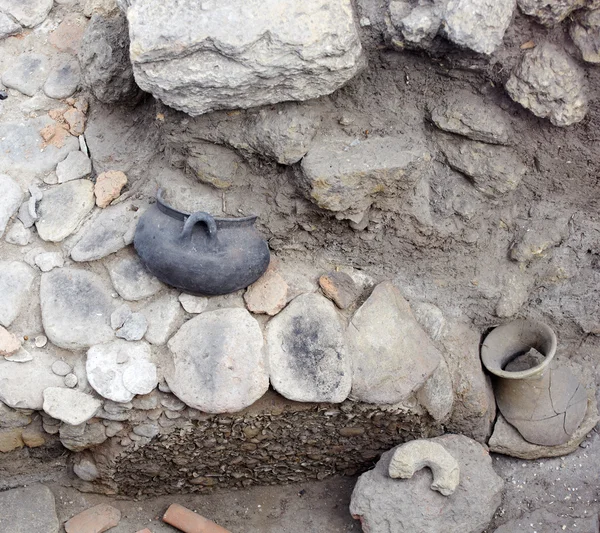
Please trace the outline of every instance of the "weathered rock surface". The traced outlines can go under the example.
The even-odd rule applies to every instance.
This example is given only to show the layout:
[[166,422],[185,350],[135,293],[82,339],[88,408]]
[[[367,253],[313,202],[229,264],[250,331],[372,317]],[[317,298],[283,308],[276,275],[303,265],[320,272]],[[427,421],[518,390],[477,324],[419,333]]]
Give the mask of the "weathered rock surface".
[[442,32],[450,40],[456,44],[484,54],[491,54],[502,42],[504,34],[512,19],[513,12],[516,7],[516,0],[449,0],[446,5],[442,25]]
[[23,193],[19,185],[9,176],[0,173],[0,239],[3,235],[9,220],[16,212],[19,208],[23,197]]
[[523,514],[521,517],[511,520],[494,530],[494,533],[531,533],[533,527],[533,530],[545,533],[562,533],[570,529],[582,533],[595,533],[600,530],[599,518],[597,514],[593,515],[573,517],[571,512],[568,516],[560,516],[544,509],[539,509],[532,512]]
[[505,114],[500,108],[485,102],[478,96],[469,91],[461,91],[445,98],[441,103],[434,105],[430,111],[430,119],[439,129],[478,141],[495,144],[509,144],[512,131]]
[[395,449],[383,454],[375,468],[360,477],[353,491],[350,507],[351,514],[361,520],[363,530],[373,533],[395,533],[399,531],[409,531],[413,533],[481,533],[489,523],[501,502],[504,481],[493,471],[492,461],[487,451],[478,443],[462,435],[447,435],[430,440],[441,445],[460,463],[460,482],[454,493],[449,496],[444,496],[430,489],[431,474],[423,470],[416,472],[412,478],[405,480],[392,479],[388,474],[390,462]]
[[138,203],[130,202],[124,202],[114,206],[110,206],[103,210],[80,230],[76,236],[78,240],[71,252],[71,258],[78,262],[92,261],[100,259],[118,251],[133,242],[133,237],[138,220],[142,213]]
[[274,316],[284,308],[288,300],[288,285],[280,274],[274,268],[269,268],[266,273],[248,288],[244,295],[244,299],[249,311],[260,314],[266,314]]
[[98,275],[87,271],[70,268],[61,268],[42,275],[40,294],[42,319],[45,333],[54,344],[62,348],[74,350],[85,348],[96,344],[109,341],[115,337],[109,322],[113,305],[109,290]]
[[550,27],[554,26],[564,20],[569,14],[578,9],[585,6],[588,0],[517,0],[520,10],[527,15],[534,17],[540,23]]
[[[364,65],[360,42],[353,17],[352,5],[348,0],[295,2],[235,0],[226,4],[199,4],[190,0],[159,5],[147,0],[130,1],[127,12],[131,42],[130,49],[135,77],[139,86],[172,107],[196,116],[217,109],[245,108],[291,100],[305,100],[331,93],[352,78]],[[168,23],[162,14],[167,8],[176,24]],[[197,70],[196,64],[210,65],[208,69]]]
[[63,387],[63,378],[54,374],[51,370],[51,366],[55,359],[47,353],[42,351],[34,353],[32,360],[23,363],[7,361],[0,357],[0,401],[13,408],[42,410],[43,402],[43,391],[49,387]]
[[391,282],[383,282],[375,288],[372,294],[353,316],[347,331],[349,347],[353,365],[352,396],[359,400],[371,403],[392,404],[403,401],[422,386],[440,364],[441,355],[414,318],[409,305],[400,292]]
[[35,256],[35,264],[39,267],[42,272],[48,272],[54,268],[58,268],[64,266],[64,260],[62,254],[59,252],[45,252]]
[[22,262],[18,261],[0,261],[0,294],[3,296],[0,299],[0,324],[5,327],[9,327],[19,314],[22,306],[29,292],[35,276],[33,269]]
[[421,177],[431,158],[424,143],[416,134],[414,137],[373,137],[363,141],[348,139],[332,139],[326,138],[317,140],[301,162],[302,174],[301,183],[307,190],[307,197],[321,208],[336,212],[346,212],[351,216],[361,214],[374,202],[373,195],[380,193],[390,197],[413,186]]
[[115,402],[130,402],[135,394],[147,394],[155,388],[158,382],[156,367],[151,361],[151,354],[149,345],[144,342],[128,342],[124,340],[116,340],[111,342],[94,346],[88,350],[86,365],[86,370],[89,383],[100,395]]
[[454,406],[454,393],[452,379],[448,365],[442,357],[439,365],[431,376],[417,392],[416,396],[421,405],[426,408],[427,412],[438,422],[445,422],[451,414]]
[[508,93],[512,99],[528,109],[538,117],[547,118],[556,126],[567,126],[581,121],[585,117],[588,107],[585,91],[585,74],[582,68],[564,51],[555,45],[545,41],[523,56],[522,60],[513,71],[505,86]]
[[0,12],[0,39],[3,39],[12,35],[19,34],[22,30],[21,25],[17,23],[10,17],[4,13]]
[[[14,533],[30,533],[34,532],[45,533],[59,533],[60,524],[57,516],[54,496],[50,489],[40,484],[35,484],[25,487],[8,490],[0,494],[0,531]],[[32,2],[23,2],[27,4]]]
[[584,10],[580,12],[570,26],[569,31],[571,37],[581,54],[582,59],[586,62],[596,64],[600,63],[600,9]]
[[233,150],[227,147],[210,143],[200,143],[196,142],[193,147],[193,153],[186,160],[187,165],[199,181],[206,183],[220,189],[224,189],[247,182],[247,177],[251,174],[242,157]]
[[588,401],[586,415],[567,443],[555,446],[544,446],[531,443],[525,440],[517,430],[505,420],[501,414],[498,415],[493,431],[488,443],[490,451],[524,459],[536,459],[546,457],[556,457],[566,455],[576,450],[600,419],[594,394],[588,393]]
[[6,233],[5,239],[7,243],[16,245],[21,246],[25,246],[31,243],[33,239],[31,230],[27,229],[19,219],[13,222],[10,228]]
[[346,309],[356,302],[362,292],[362,288],[353,280],[351,276],[344,272],[338,271],[333,271],[323,275],[319,279],[319,284],[325,296],[332,300],[340,309]]
[[49,415],[68,424],[75,425],[83,424],[93,417],[102,405],[101,401],[86,393],[68,388],[60,387],[48,387],[43,392],[43,410]]
[[511,149],[487,144],[475,141],[444,138],[440,140],[440,147],[446,158],[448,165],[452,168],[466,175],[472,181],[475,188],[484,194],[493,198],[499,197],[516,189],[528,169]]
[[49,63],[48,59],[45,55],[34,53],[25,53],[16,58],[2,75],[2,82],[6,87],[14,89],[28,96],[33,96],[44,84],[49,74]]
[[173,355],[174,368],[166,377],[168,385],[174,394],[189,406],[210,413],[236,412],[250,405],[260,398],[268,389],[269,383],[263,347],[263,336],[257,321],[244,309],[229,308],[203,313],[185,323],[169,341],[168,346]]
[[105,504],[101,504],[88,509],[76,515],[65,523],[65,529],[66,533],[101,533],[110,529],[118,525],[121,518],[121,512],[114,507]]
[[47,126],[55,124],[49,117],[41,117],[20,122],[0,122],[0,152],[3,156],[0,160],[0,172],[21,173],[36,177],[42,177],[54,170],[57,164],[70,152],[78,149],[78,139],[67,134],[61,142],[46,144],[40,135],[40,130]]
[[36,228],[40,237],[45,241],[59,242],[63,240],[74,232],[94,206],[92,181],[87,180],[75,180],[54,187],[46,192],[40,204],[40,217],[36,224]]
[[193,314],[198,314],[203,312],[207,308],[208,302],[208,297],[190,295],[185,293],[181,293],[178,298],[181,305],[186,312]]
[[53,5],[53,0],[21,0],[17,3],[12,0],[0,0],[0,10],[14,18],[22,25],[29,28],[36,26],[44,21],[48,15]]
[[107,438],[105,426],[100,423],[88,423],[75,426],[62,423],[59,429],[60,440],[63,446],[68,449],[75,452],[79,452],[92,447],[96,446],[105,442]]
[[123,254],[110,261],[107,268],[112,282],[115,289],[122,298],[126,300],[133,301],[140,300],[151,296],[157,293],[163,286],[161,282],[148,272],[136,254]]
[[126,317],[121,326],[117,329],[116,334],[117,337],[130,341],[136,341],[141,340],[144,336],[148,327],[147,319],[144,314],[135,312]]
[[97,178],[94,189],[94,193],[96,198],[96,205],[101,208],[105,208],[114,200],[119,197],[123,188],[127,182],[127,176],[121,171],[109,171],[101,173]]
[[344,325],[340,316],[331,302],[322,296],[314,293],[298,296],[280,313],[268,323],[266,332],[267,355],[271,383],[274,389],[288,399],[309,402],[342,402],[348,397],[352,383],[352,375],[351,362],[344,332]]
[[73,151],[68,154],[66,158],[57,165],[56,170],[58,181],[58,183],[63,183],[87,177],[89,176],[92,170],[91,160],[87,155],[81,151]]
[[100,101],[108,104],[135,101],[140,93],[139,89],[134,80],[132,68],[129,58],[129,38],[127,28],[127,20],[123,14],[117,12],[110,16],[99,14],[94,14],[86,28],[78,56],[81,67],[83,83],[94,95]]
[[516,262],[525,263],[544,258],[549,252],[553,248],[559,245],[563,240],[567,238],[569,230],[569,223],[567,218],[550,214],[550,217],[543,217],[535,218],[517,229],[515,237],[510,249],[510,258]]
[[69,97],[76,91],[79,86],[81,77],[80,68],[78,62],[70,56],[64,56],[60,61],[58,65],[50,71],[43,87],[43,91],[48,97],[56,99],[63,99]]

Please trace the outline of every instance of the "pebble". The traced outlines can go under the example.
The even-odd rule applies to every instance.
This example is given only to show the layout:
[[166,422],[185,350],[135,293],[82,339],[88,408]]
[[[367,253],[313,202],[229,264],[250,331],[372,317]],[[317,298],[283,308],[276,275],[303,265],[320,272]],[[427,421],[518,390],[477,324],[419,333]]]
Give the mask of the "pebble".
[[34,341],[35,345],[37,348],[41,348],[45,346],[47,343],[47,337],[43,335],[38,335],[40,336],[36,336]]
[[32,232],[24,226],[20,220],[15,220],[11,227],[6,234],[5,241],[10,244],[21,246],[25,246],[31,243],[32,239],[33,239]]
[[61,252],[45,252],[40,254],[35,257],[35,264],[39,267],[42,272],[48,272],[55,268],[64,266],[64,259]]
[[69,374],[72,370],[71,366],[67,363],[61,360],[56,360],[52,365],[51,367],[53,372],[57,375],[61,376],[65,376]]
[[55,69],[51,70],[43,87],[43,91],[48,97],[56,99],[63,99],[72,95],[77,89],[80,83],[81,74],[78,61],[70,56],[63,56]]
[[19,185],[10,177],[0,173],[0,238],[2,237],[9,220],[16,212],[20,207],[23,197],[23,193]]
[[5,356],[10,355],[16,352],[20,349],[21,345],[20,341],[14,334],[10,332],[6,329],[0,325],[0,355]]
[[64,526],[66,533],[100,533],[115,527],[119,524],[121,517],[121,512],[117,509],[106,504],[101,504],[84,511],[76,515],[66,522]]
[[117,329],[116,334],[117,337],[122,338],[128,341],[137,341],[142,339],[148,327],[146,318],[144,314],[135,312],[128,316],[125,320],[121,328]]
[[102,173],[97,177],[94,191],[96,198],[96,205],[101,208],[107,207],[112,201],[120,196],[122,188],[127,184],[127,176],[122,171],[108,171]]
[[133,430],[134,434],[139,436],[148,438],[152,438],[157,435],[160,431],[158,425],[154,424],[141,424],[134,427]]
[[29,267],[21,261],[0,261],[0,294],[3,296],[0,299],[0,325],[7,327],[16,319],[26,298],[29,294],[32,283],[35,276],[33,269]]
[[102,405],[101,401],[86,393],[68,388],[58,387],[49,387],[43,391],[43,411],[54,418],[74,426],[85,423],[93,417]]
[[85,481],[93,481],[99,477],[99,472],[95,463],[91,459],[87,457],[83,457],[78,463],[74,464],[73,469],[74,473],[81,479]]
[[132,312],[127,304],[123,304],[117,308],[111,315],[110,322],[111,320],[111,327],[116,330],[122,327],[126,320],[131,316]]
[[36,224],[39,236],[45,241],[59,242],[63,240],[74,232],[94,206],[93,193],[93,184],[87,180],[76,180],[53,187],[46,191],[40,205],[40,217]]
[[58,183],[63,183],[87,177],[91,174],[92,166],[90,158],[83,152],[78,150],[69,153],[66,158],[57,165],[56,172]]
[[44,55],[36,53],[24,53],[11,62],[10,67],[6,70],[2,76],[2,82],[7,88],[11,88],[16,90],[27,96],[34,96],[36,92],[40,89],[48,77],[49,71],[49,65],[48,58]]
[[65,112],[63,116],[69,126],[69,131],[73,136],[77,137],[83,134],[85,129],[86,118],[84,113],[78,109],[72,108]]
[[198,314],[203,312],[206,308],[208,304],[208,298],[201,296],[196,296],[188,294],[182,293],[178,298],[181,305],[185,311],[191,314]]
[[78,380],[77,376],[72,373],[68,373],[64,378],[64,383],[66,387],[73,388],[77,386]]

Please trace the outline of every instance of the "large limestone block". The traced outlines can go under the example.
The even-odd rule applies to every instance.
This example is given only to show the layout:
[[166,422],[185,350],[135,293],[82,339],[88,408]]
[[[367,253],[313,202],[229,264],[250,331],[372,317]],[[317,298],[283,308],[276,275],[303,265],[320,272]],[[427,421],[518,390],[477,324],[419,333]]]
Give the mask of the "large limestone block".
[[377,286],[369,298],[354,315],[347,331],[353,366],[352,396],[359,400],[371,403],[392,404],[405,400],[423,385],[440,364],[441,355],[414,317],[408,303],[392,282],[384,282]]
[[130,37],[130,55],[137,84],[168,105],[196,116],[216,109],[245,108],[291,100],[305,100],[331,93],[352,78],[365,65],[350,0],[236,0],[200,2],[193,0],[166,0],[162,2],[151,0],[132,0],[127,11]]
[[347,349],[343,323],[332,302],[320,295],[312,293],[299,296],[274,318],[268,324],[266,336],[270,378],[274,388],[286,398],[298,401],[321,402],[343,402],[350,392],[352,375],[351,364]]
[[173,393],[190,407],[212,413],[234,412],[239,411],[257,401],[268,389],[269,383],[263,347],[263,337],[259,324],[245,309],[227,308],[201,314],[185,323],[167,344],[173,356],[173,369],[166,377],[168,385]]

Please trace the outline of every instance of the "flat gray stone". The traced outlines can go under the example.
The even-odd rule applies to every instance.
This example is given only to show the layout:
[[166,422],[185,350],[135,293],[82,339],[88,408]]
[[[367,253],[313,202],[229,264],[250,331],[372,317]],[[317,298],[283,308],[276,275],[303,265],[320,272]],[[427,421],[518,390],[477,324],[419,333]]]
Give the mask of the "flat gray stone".
[[15,220],[8,231],[7,230],[5,239],[7,243],[16,245],[21,246],[25,246],[31,243],[33,239],[31,230],[26,228],[20,220]]
[[122,298],[126,300],[133,301],[140,300],[152,296],[164,287],[162,283],[146,270],[137,255],[132,253],[117,257],[110,261],[107,266],[111,280],[115,289]]
[[111,342],[94,346],[88,350],[86,365],[86,370],[89,383],[101,396],[115,402],[130,402],[136,394],[146,394],[156,387],[158,380],[155,366],[151,361],[151,354],[149,345],[144,342],[129,342],[122,340],[115,340]]
[[2,75],[2,82],[6,87],[14,89],[28,96],[33,96],[44,84],[49,74],[50,70],[49,62],[47,56],[36,53],[24,53],[11,62],[9,67]]
[[105,442],[107,438],[105,426],[100,423],[87,423],[76,426],[63,423],[60,426],[59,434],[61,443],[68,449],[75,452],[79,452],[92,447],[96,446]]
[[5,327],[9,327],[19,314],[24,303],[30,292],[31,286],[35,276],[34,270],[21,261],[0,261],[0,294],[2,294],[2,298],[0,298],[0,324]]
[[511,192],[517,188],[526,172],[527,168],[514,151],[509,148],[463,139],[456,139],[444,138],[439,141],[439,145],[446,158],[448,165],[455,170],[464,174],[470,179],[477,190],[489,197],[496,198]]
[[35,351],[31,360],[26,362],[11,362],[0,357],[0,401],[13,408],[42,410],[43,401],[43,391],[49,387],[63,387],[63,377],[55,375],[51,368],[56,359],[46,351]]
[[423,385],[440,364],[441,354],[415,320],[408,303],[392,282],[383,282],[376,287],[371,295],[353,316],[347,330],[349,348],[352,359],[353,369],[352,396],[359,400],[370,403],[391,404],[402,402]]
[[70,135],[66,137],[64,144],[60,147],[50,144],[46,145],[39,133],[44,127],[55,123],[48,117],[31,118],[21,122],[6,122],[0,123],[0,152],[3,156],[0,160],[0,172],[22,173],[32,177],[37,177],[41,178],[55,169],[57,164],[66,157],[68,153],[78,149],[78,139]]
[[98,215],[89,221],[76,235],[77,242],[71,252],[71,257],[74,261],[83,262],[98,260],[118,251],[133,242],[133,237],[138,220],[143,212],[139,205],[132,202],[124,202],[117,205],[108,207],[100,211]]
[[57,165],[56,172],[59,184],[87,177],[91,174],[92,166],[90,158],[84,153],[80,151],[73,151],[68,154],[66,158]]
[[54,268],[58,268],[64,266],[64,259],[61,252],[45,252],[40,254],[35,257],[35,264],[39,267],[42,272],[48,272]]
[[110,318],[113,308],[110,290],[98,275],[87,271],[71,268],[59,268],[42,275],[40,294],[42,320],[45,333],[53,344],[66,349],[78,350],[100,343],[109,341],[114,338],[114,332],[110,325]]
[[573,516],[572,511],[566,516],[560,516],[544,509],[539,509],[532,512],[524,514],[518,518],[511,520],[494,530],[494,533],[532,533],[536,531],[540,533],[563,533],[566,531],[575,531],[579,533],[597,533],[600,529],[599,517],[596,512],[590,517],[591,513],[586,516]]
[[148,325],[145,335],[145,339],[153,345],[164,345],[181,325],[184,319],[184,314],[176,294],[170,292],[159,297],[140,310],[146,317]]
[[273,388],[286,398],[297,401],[314,402],[329,402],[340,403],[346,399],[350,391],[352,383],[351,360],[347,348],[343,322],[333,303],[321,295],[312,293],[298,296],[282,311],[269,322],[266,329],[266,340],[269,375]]
[[20,0],[16,2],[13,0],[0,0],[0,10],[8,14],[18,21],[23,26],[31,28],[40,24],[46,19],[53,5],[54,0]]
[[142,339],[147,331],[148,325],[145,315],[141,313],[131,313],[124,321],[121,327],[116,330],[116,336],[129,341],[137,341]]
[[43,87],[43,91],[48,97],[56,99],[63,99],[72,95],[79,88],[81,76],[79,64],[76,59],[66,55],[61,57],[57,67],[53,68],[50,72]]
[[131,310],[127,304],[121,304],[111,315],[110,321],[111,323],[111,327],[116,330],[122,327],[125,322],[132,314]]
[[594,9],[590,10],[581,10],[569,27],[569,32],[572,40],[579,50],[583,60],[589,63],[596,64],[600,63],[600,9]]
[[22,27],[17,23],[10,17],[5,14],[0,12],[0,40],[5,38],[19,33],[22,31]]
[[191,407],[209,413],[237,412],[250,405],[260,398],[268,389],[269,383],[267,367],[263,349],[263,335],[258,323],[245,309],[229,308],[209,312],[205,312],[186,322],[167,344],[173,356],[173,368],[166,376],[167,383],[172,392],[182,401]]
[[30,533],[34,532],[45,533],[59,533],[60,524],[57,516],[54,496],[50,489],[40,484],[34,484],[26,487],[8,490],[0,494],[0,531],[8,533]]
[[20,206],[23,198],[23,192],[17,182],[15,181],[8,175],[0,174],[0,239],[3,235],[9,220],[16,213]]
[[362,215],[374,201],[374,195],[380,193],[388,197],[397,196],[399,192],[408,190],[421,178],[431,159],[423,138],[417,134],[413,136],[395,137],[371,137],[366,140],[347,138],[320,138],[315,141],[301,163],[302,173],[301,183],[309,199],[321,208],[338,213],[343,212],[349,216]]
[[564,50],[555,45],[548,42],[539,43],[533,50],[526,53],[513,71],[505,86],[506,90],[511,98],[540,118],[548,118],[555,126],[567,126],[582,121],[588,111],[585,76],[585,71]]
[[448,96],[440,103],[432,107],[430,111],[430,119],[439,129],[478,141],[495,144],[508,144],[512,136],[512,132],[505,113],[499,108],[486,102],[480,97],[469,91],[459,91]]
[[482,445],[462,435],[445,435],[428,441],[440,444],[460,465],[460,483],[453,494],[445,496],[431,489],[431,473],[424,469],[418,470],[410,479],[394,479],[389,476],[389,465],[396,448],[384,453],[374,469],[360,476],[351,497],[350,512],[356,518],[360,518],[363,530],[372,533],[397,533],[404,530],[413,533],[481,533],[488,525],[501,503],[504,482],[494,471],[491,457]]
[[93,182],[86,180],[75,180],[63,184],[54,186],[45,192],[39,208],[40,217],[36,224],[36,228],[40,237],[45,241],[59,242],[63,240],[74,232],[94,206]]
[[60,420],[68,424],[75,425],[83,424],[93,417],[102,405],[101,401],[86,393],[68,388],[60,387],[48,387],[43,392],[43,408],[44,412],[56,419]]
[[[290,0],[234,0],[227,3],[199,3],[193,0],[178,2],[171,0],[161,6],[150,0],[134,0],[127,11],[131,44],[130,55],[137,84],[168,105],[194,116],[218,109],[247,108],[289,100],[306,100],[329,94],[344,84],[362,69],[364,60],[351,2],[347,0],[308,0],[301,2]],[[169,24],[163,16],[166,9],[171,14]],[[194,68],[199,64],[207,65],[205,69]]]
[[178,299],[181,305],[186,312],[193,314],[197,314],[201,313],[206,310],[208,303],[208,298],[203,296],[198,296],[190,295],[185,293],[181,293]]
[[71,373],[72,369],[69,364],[62,360],[56,360],[51,367],[52,370],[55,374],[63,377]]
[[489,55],[497,49],[502,43],[503,36],[511,21],[513,13],[516,7],[516,0],[449,0],[446,5],[442,27],[443,34],[451,41],[459,46],[468,48],[477,52]]
[[0,403],[0,429],[11,429],[24,427],[31,423],[31,416],[25,412],[13,409],[1,402]]

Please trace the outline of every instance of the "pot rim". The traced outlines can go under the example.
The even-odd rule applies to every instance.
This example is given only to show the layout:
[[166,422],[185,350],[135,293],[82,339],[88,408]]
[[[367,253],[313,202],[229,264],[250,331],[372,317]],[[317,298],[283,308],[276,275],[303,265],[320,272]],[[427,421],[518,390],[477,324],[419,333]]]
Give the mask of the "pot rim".
[[[184,222],[192,213],[183,212],[176,209],[167,204],[164,198],[164,193],[165,189],[161,187],[158,189],[156,197],[156,205],[161,212],[173,218]],[[259,217],[255,215],[245,217],[212,217],[216,222],[222,224],[224,223],[232,225],[242,225],[254,222]]]
[[[540,376],[547,369],[554,358],[557,346],[557,340],[555,332],[546,324],[532,319],[518,319],[496,327],[486,336],[481,346],[481,357],[484,367],[491,373],[501,378],[510,379],[525,379]],[[518,336],[518,331],[537,331],[540,339],[545,341],[548,346],[544,351],[538,350],[544,356],[544,360],[539,364],[526,370],[512,372],[502,369],[502,362],[506,366],[510,361],[509,356],[504,357],[501,350],[504,336]],[[516,341],[516,349],[513,345],[512,353],[524,352],[531,348],[538,348],[522,341],[520,346]]]

